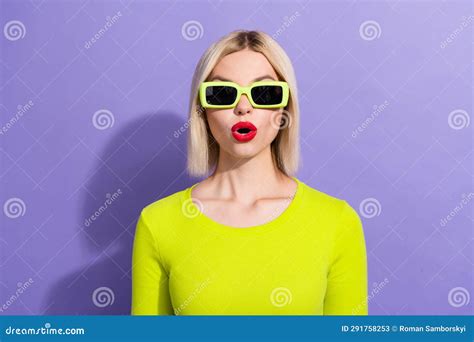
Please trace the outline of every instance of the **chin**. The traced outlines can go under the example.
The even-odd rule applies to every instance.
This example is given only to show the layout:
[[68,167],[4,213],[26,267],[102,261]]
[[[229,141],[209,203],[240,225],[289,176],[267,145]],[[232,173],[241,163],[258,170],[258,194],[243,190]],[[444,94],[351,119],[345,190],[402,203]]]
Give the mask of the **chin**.
[[228,151],[231,155],[237,158],[251,158],[255,156],[259,153],[260,149],[256,146],[250,142],[245,142],[247,143],[234,143]]

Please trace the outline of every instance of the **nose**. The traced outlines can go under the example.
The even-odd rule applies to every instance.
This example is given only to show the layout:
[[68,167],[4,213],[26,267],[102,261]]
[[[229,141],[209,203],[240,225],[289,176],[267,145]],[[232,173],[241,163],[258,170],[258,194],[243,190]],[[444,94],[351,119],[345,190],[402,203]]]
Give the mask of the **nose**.
[[244,94],[242,94],[240,99],[237,105],[236,104],[235,110],[236,114],[241,115],[243,115],[248,114],[252,112],[253,108],[246,95]]

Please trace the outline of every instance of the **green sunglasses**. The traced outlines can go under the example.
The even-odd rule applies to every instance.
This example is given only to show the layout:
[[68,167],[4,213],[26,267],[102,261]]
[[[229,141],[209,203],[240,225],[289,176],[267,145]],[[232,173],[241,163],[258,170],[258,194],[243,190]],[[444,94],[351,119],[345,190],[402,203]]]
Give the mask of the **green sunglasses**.
[[238,85],[237,83],[225,81],[213,81],[209,82],[203,82],[200,86],[199,94],[200,98],[201,106],[205,108],[217,108],[222,109],[235,107],[239,101],[242,94],[246,94],[250,102],[254,108],[278,108],[287,106],[289,95],[289,88],[287,82],[281,81],[257,81],[246,87]]

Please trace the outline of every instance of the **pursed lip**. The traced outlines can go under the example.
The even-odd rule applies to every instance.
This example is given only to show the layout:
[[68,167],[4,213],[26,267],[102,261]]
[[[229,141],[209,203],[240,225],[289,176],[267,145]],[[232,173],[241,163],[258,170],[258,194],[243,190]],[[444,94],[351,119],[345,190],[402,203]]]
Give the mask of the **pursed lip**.
[[[251,140],[255,137],[257,132],[257,128],[250,122],[246,121],[242,121],[237,123],[233,125],[231,129],[233,138],[240,142],[247,142]],[[242,132],[242,129],[246,129],[247,132]]]
[[233,125],[231,129],[233,133],[234,132],[235,132],[239,130],[239,129],[246,128],[250,130],[251,131],[257,131],[257,128],[250,122],[246,121],[244,122],[239,122]]

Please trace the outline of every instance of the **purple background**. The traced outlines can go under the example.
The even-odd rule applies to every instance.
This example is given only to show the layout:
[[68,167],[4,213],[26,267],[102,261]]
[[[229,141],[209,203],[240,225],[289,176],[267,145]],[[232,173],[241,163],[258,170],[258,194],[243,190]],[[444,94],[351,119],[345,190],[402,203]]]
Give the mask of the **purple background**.
[[[4,30],[1,40],[0,125],[7,130],[0,134],[0,216],[1,230],[0,303],[4,314],[129,314],[131,290],[131,252],[135,224],[141,207],[199,181],[185,174],[186,134],[175,137],[174,132],[185,126],[191,76],[199,57],[210,44],[228,32],[239,28],[263,30],[276,38],[293,61],[298,80],[302,120],[301,139],[303,165],[297,176],[308,185],[347,201],[361,213],[367,244],[370,289],[378,287],[369,300],[369,313],[382,315],[427,314],[472,314],[473,275],[472,126],[472,46],[473,14],[470,1],[374,1],[368,2],[330,1],[196,1],[192,3],[181,1],[2,1],[1,24],[4,29],[12,19],[22,22],[19,36]],[[102,109],[110,111],[114,124],[99,130],[93,122],[93,114]],[[88,227],[84,222],[119,188],[122,194]],[[109,301],[98,306],[93,292],[100,287],[107,287]],[[85,45],[119,11],[121,15],[93,44]],[[34,105],[10,126],[18,107],[30,102]],[[20,212],[16,215],[5,203],[11,199],[20,198]],[[374,214],[360,206],[367,198],[378,206]],[[15,291],[31,278],[33,282],[22,294]],[[354,130],[370,117],[374,119],[355,135]],[[374,117],[374,105],[384,108]],[[362,30],[368,20],[374,29]],[[449,216],[445,226],[439,221]],[[197,29],[182,29],[189,24]]]

